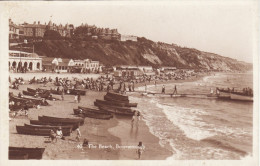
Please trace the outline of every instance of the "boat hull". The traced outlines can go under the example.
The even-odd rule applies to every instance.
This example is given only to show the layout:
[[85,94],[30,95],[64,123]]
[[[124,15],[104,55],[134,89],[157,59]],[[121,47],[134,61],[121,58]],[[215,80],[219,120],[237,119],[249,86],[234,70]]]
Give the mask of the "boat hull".
[[42,156],[45,150],[45,148],[33,148],[17,147],[9,147],[9,158],[10,160],[17,159],[42,159]]
[[243,101],[253,102],[253,96],[249,96],[239,95],[231,93],[230,95],[230,99],[232,100]]

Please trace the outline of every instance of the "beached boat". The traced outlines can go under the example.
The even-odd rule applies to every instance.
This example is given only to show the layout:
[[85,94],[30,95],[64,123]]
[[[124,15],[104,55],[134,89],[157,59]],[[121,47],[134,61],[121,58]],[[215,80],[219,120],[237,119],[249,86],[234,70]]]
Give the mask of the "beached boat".
[[137,107],[137,103],[131,103],[128,101],[117,100],[114,98],[110,96],[105,95],[104,98],[104,100],[108,101],[112,103],[117,103],[124,104],[125,107]]
[[[69,94],[73,95],[78,95],[79,94],[84,96],[85,94],[86,96],[86,91],[85,90],[75,89],[69,89]],[[66,90],[66,94],[68,94],[67,92]]]
[[47,129],[51,129],[56,130],[60,127],[61,127],[63,132],[67,132],[67,130],[70,132],[72,132],[72,128],[73,126],[72,125],[60,126],[56,126],[44,125],[40,125],[28,124],[24,124],[24,126],[34,128]]
[[76,122],[71,123],[67,122],[47,122],[36,120],[30,120],[30,124],[37,125],[42,125],[57,126],[72,126],[72,130],[74,130],[79,127],[79,123],[74,123]]
[[[21,134],[32,135],[44,136],[48,136],[50,135],[50,131],[51,129],[38,128],[34,128],[26,126],[16,126],[17,133]],[[63,130],[63,135],[66,136],[70,136],[70,133],[72,133],[68,130]]]
[[79,106],[78,105],[78,109],[75,109],[74,114],[77,113],[75,114],[80,113],[80,108],[82,110],[81,113],[84,112],[91,112],[105,114],[103,113],[110,114],[105,111],[103,111],[97,108],[92,108]]
[[20,151],[14,150],[9,150],[9,155],[8,153],[9,159],[10,160],[28,160],[29,158],[29,157],[28,153]]
[[50,90],[38,88],[38,89],[27,88],[27,91],[30,92],[36,93],[38,90],[38,93],[45,93],[50,91]]
[[34,103],[36,105],[41,105],[41,99],[39,99],[28,97],[26,97],[22,96],[24,97],[10,96],[10,100],[12,100],[16,102],[27,103],[27,104],[30,103]]
[[22,90],[23,95],[34,96],[37,94],[35,92],[31,92],[23,90],[23,92]]
[[117,114],[115,115],[128,116],[132,116],[136,113],[134,111],[130,112],[132,111],[119,111],[116,109],[114,109],[110,107],[103,106],[99,106],[99,109],[102,110],[112,113]]
[[34,148],[18,147],[9,147],[9,159],[20,159],[18,158],[25,159],[42,159],[42,156],[45,150],[45,148]]
[[96,99],[96,102],[99,103],[111,106],[116,106],[123,107],[126,105],[124,103],[116,102],[109,101]]
[[85,124],[84,123],[84,119],[82,118],[62,118],[58,117],[42,116],[38,116],[38,118],[40,121],[49,122],[54,122],[69,123],[79,123],[81,125]]
[[78,114],[79,115],[81,114],[85,116],[86,117],[97,119],[109,120],[109,119],[113,118],[113,115],[109,114],[110,113],[100,112],[84,111],[80,112],[82,111],[79,109],[72,109],[74,110],[74,114]]
[[[20,110],[24,108],[24,103],[20,104],[22,105],[15,105],[9,106],[9,109],[12,111],[16,111]],[[33,108],[34,106],[34,104],[32,103],[27,103],[27,107],[29,108]]]
[[133,112],[131,111],[133,110],[129,107],[123,107],[108,105],[102,104],[95,101],[94,104],[94,105],[98,107],[102,106],[112,108],[118,111],[124,111],[122,112],[127,111]]
[[111,92],[107,92],[107,94],[106,95],[111,97],[117,100],[122,101],[128,101],[129,102],[128,96],[127,95],[123,95],[118,93]]

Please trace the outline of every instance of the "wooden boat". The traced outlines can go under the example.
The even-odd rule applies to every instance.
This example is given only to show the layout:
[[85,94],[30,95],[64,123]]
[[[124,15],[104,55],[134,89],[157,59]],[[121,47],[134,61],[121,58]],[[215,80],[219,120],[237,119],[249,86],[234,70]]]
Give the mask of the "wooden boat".
[[[42,159],[42,156],[45,150],[45,148],[34,148],[18,147],[9,147],[9,159],[19,159],[17,158],[21,157],[23,158],[27,156],[28,157],[24,159]],[[26,154],[28,155],[25,155]]]
[[129,101],[128,96],[117,93],[111,92],[107,92],[107,94],[106,95],[116,99],[116,100],[123,101]]
[[38,89],[27,88],[28,93],[29,92],[36,93],[38,90],[38,93],[45,93],[50,91],[46,89],[42,89],[38,88]]
[[124,107],[114,106],[107,105],[99,103],[98,104],[95,100],[94,105],[98,107],[102,106],[112,108],[118,111],[124,111],[122,112],[127,111],[132,112],[132,109],[128,107]]
[[74,111],[74,113],[76,113],[84,115],[86,117],[97,119],[110,120],[108,119],[113,118],[113,115],[107,113],[95,112],[89,111],[85,111],[81,113],[81,110],[79,109],[73,109]]
[[57,130],[60,126],[61,127],[63,132],[68,132],[65,130],[69,130],[69,132],[72,132],[72,127],[74,126],[70,125],[58,126],[42,125],[38,125],[28,124],[24,124],[24,126],[34,128],[49,129]]
[[98,107],[101,109],[99,110],[103,110],[109,112],[117,114],[115,115],[128,116],[133,116],[135,112],[133,111],[134,112],[126,111],[119,111],[116,109],[114,109],[109,107],[103,106]]
[[242,92],[240,91],[232,91],[229,89],[219,89],[218,87],[218,89],[220,93],[218,97],[220,99],[228,100],[243,101],[253,102],[253,94],[250,95]]
[[80,125],[83,125],[84,123],[84,119],[82,118],[76,118],[78,119],[74,118],[62,118],[58,117],[42,116],[38,116],[38,118],[40,121],[49,122],[58,122],[67,123],[65,122],[70,123],[80,123]]
[[23,92],[22,90],[23,95],[34,96],[37,94],[35,92],[31,92],[23,90]]
[[[74,114],[79,114],[81,112],[81,113],[88,112],[93,112],[99,114],[97,113],[105,114],[103,113],[107,114],[111,114],[107,112],[96,108],[90,108],[86,107],[78,106],[78,109],[75,109]],[[79,110],[81,109],[82,111]]]
[[20,151],[14,150],[9,150],[9,152],[8,157],[9,155],[9,160],[25,160],[29,159],[29,157],[28,153]]
[[129,103],[129,101],[116,100],[116,99],[110,96],[105,95],[104,98],[104,100],[108,101],[112,103],[117,103],[124,104],[125,107],[137,107],[137,103]]
[[36,93],[37,90],[31,88],[27,88],[27,91],[30,92]]
[[125,106],[125,103],[115,102],[114,102],[103,100],[96,99],[96,102],[99,103],[106,105],[112,106],[116,106],[123,107]]
[[74,130],[78,128],[79,127],[79,123],[76,123],[72,122],[74,123],[64,122],[45,122],[37,120],[30,120],[30,124],[37,125],[42,125],[57,126],[72,126],[72,130]]
[[[9,109],[13,111],[17,111],[23,109],[24,107],[24,103],[20,104],[22,105],[15,105],[9,106]],[[27,106],[29,108],[33,108],[34,106],[34,104],[32,103],[28,103]]]
[[[33,135],[44,136],[48,136],[50,135],[50,131],[51,129],[38,128],[34,128],[25,126],[16,126],[16,129],[19,134]],[[70,136],[70,133],[72,133],[68,130],[61,130],[63,131],[63,135],[66,136]]]
[[29,103],[34,103],[36,105],[41,105],[41,99],[32,98],[28,97],[24,97],[23,95],[23,97],[11,96],[10,95],[10,100],[12,100],[16,102],[25,103],[26,101],[27,105]]
[[242,101],[246,101],[253,102],[253,96],[246,95],[242,95],[237,93],[230,93],[230,99],[233,100]]
[[[86,91],[85,90],[75,89],[69,89],[70,94],[69,92],[69,94],[74,95],[78,95],[79,94],[84,96],[85,94],[86,96]],[[66,94],[68,94],[67,91]]]

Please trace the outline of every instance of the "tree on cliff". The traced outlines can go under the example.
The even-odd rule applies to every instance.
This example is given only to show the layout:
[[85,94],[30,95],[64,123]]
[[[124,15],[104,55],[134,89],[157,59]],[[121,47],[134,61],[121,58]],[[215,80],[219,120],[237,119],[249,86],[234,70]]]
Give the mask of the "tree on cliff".
[[47,30],[44,34],[43,38],[45,39],[52,40],[60,40],[61,39],[61,35],[56,31],[52,30]]

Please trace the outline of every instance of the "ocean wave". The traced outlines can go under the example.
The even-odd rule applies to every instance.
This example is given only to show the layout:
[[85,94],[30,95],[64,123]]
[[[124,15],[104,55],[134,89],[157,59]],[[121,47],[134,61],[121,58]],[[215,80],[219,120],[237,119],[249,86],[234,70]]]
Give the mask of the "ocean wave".
[[206,142],[218,148],[225,149],[223,150],[231,151],[237,153],[238,153],[243,156],[246,156],[248,153],[247,152],[232,146],[229,144],[225,142],[223,142],[220,140],[219,140],[212,138],[205,138],[207,139],[202,139],[201,142]]
[[215,133],[206,129],[210,127],[205,123],[202,120],[198,115],[202,115],[207,113],[202,110],[175,106],[169,106],[157,103],[156,106],[162,109],[166,116],[172,123],[180,128],[185,134],[188,138],[195,140],[200,140],[209,137],[213,136],[217,133]]

